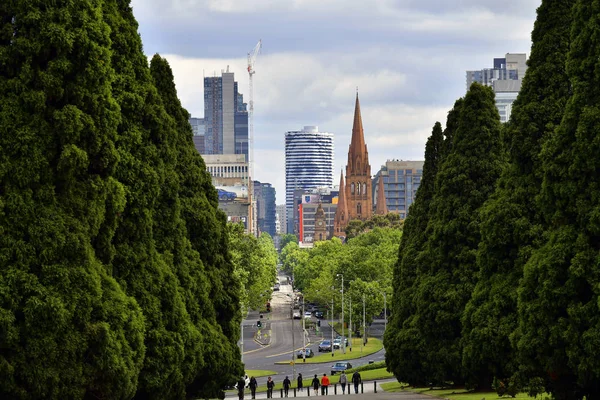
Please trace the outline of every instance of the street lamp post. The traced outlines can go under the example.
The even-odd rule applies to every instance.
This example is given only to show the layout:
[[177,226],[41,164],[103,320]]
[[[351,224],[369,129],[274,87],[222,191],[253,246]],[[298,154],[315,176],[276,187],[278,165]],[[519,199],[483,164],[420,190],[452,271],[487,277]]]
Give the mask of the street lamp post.
[[337,274],[337,276],[341,276],[342,280],[342,287],[341,291],[342,297],[342,336],[342,344],[341,344],[344,355],[345,353],[345,338],[344,329],[345,325],[344,314],[344,278],[343,274]]
[[333,358],[334,356],[333,337],[334,327],[334,323],[333,319],[334,315],[334,298],[332,295],[331,319],[331,353]]
[[350,298],[349,307],[350,305],[349,312],[349,343],[350,351],[352,351],[352,298]]
[[305,312],[305,303],[303,298],[302,307],[302,320],[303,324],[302,325],[303,329],[302,333],[303,339],[303,362],[307,361],[306,360],[306,338],[305,319],[306,321]]
[[[366,343],[366,315],[365,296],[363,293],[363,336],[362,345],[364,346]],[[361,346],[361,350],[362,352],[362,348]]]

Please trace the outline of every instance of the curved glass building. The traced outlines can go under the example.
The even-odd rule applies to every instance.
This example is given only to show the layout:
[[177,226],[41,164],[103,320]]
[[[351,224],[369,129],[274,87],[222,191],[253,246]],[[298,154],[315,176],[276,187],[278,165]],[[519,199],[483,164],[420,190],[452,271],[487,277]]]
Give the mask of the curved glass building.
[[320,132],[317,126],[306,126],[300,131],[289,131],[285,133],[286,192],[287,233],[296,233],[294,213],[294,190],[303,189],[323,187],[332,187],[333,183],[334,149],[334,133]]

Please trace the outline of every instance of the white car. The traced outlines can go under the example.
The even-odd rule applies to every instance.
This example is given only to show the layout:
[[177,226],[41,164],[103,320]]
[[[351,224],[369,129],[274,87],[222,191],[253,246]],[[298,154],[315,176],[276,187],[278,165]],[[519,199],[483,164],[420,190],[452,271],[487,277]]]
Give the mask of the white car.
[[311,319],[312,317],[312,313],[309,311],[305,311],[304,316],[305,319]]
[[294,310],[293,313],[293,319],[301,319],[301,314],[299,310]]

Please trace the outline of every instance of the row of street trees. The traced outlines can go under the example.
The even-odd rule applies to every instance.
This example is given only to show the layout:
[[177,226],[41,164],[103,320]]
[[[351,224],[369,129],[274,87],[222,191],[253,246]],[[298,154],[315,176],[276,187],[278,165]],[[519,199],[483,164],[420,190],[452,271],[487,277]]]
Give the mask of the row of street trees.
[[203,161],[194,148],[188,114],[179,103],[169,64],[157,54],[148,66],[129,0],[32,1],[10,0],[0,2],[0,397],[14,399],[176,399],[218,396],[224,384],[244,373],[237,344],[240,320],[240,274],[236,274],[236,254],[231,255],[225,215],[217,209],[218,199]]
[[487,389],[495,379],[498,386],[515,392],[523,388],[535,394],[547,391],[556,399],[600,398],[600,326],[598,260],[600,245],[600,228],[598,191],[600,164],[600,29],[598,0],[543,0],[532,35],[533,44],[528,70],[508,124],[500,126],[491,90],[474,84],[463,100],[458,100],[449,114],[445,130],[437,122],[427,143],[423,180],[406,222],[394,275],[394,308],[385,338],[387,366],[399,380],[417,385],[452,383]]
[[[396,222],[397,216],[390,214],[389,218],[380,216],[375,216],[374,221],[364,226],[353,229],[361,233],[343,244],[338,238],[316,243],[312,249],[300,249],[296,241],[289,241],[282,250],[280,256],[283,270],[294,277],[294,286],[301,291],[306,299],[330,308],[333,299],[335,316],[341,315],[341,306],[342,275],[344,284],[345,322],[349,324],[350,318],[349,305],[352,301],[352,324],[362,321],[363,310],[362,303],[365,298],[367,324],[371,322],[374,316],[380,314],[384,308],[384,292],[389,302],[392,292],[392,268],[397,258],[399,244],[402,232]],[[366,229],[367,225],[377,226],[371,230]]]

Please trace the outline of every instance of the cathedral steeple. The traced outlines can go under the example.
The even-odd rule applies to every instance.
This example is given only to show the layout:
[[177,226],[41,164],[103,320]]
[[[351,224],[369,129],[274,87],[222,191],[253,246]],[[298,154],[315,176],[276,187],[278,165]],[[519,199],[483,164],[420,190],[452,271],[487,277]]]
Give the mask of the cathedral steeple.
[[364,167],[369,164],[367,147],[365,143],[359,99],[357,91],[356,96],[352,136],[348,154],[347,175],[351,173],[365,173]]

